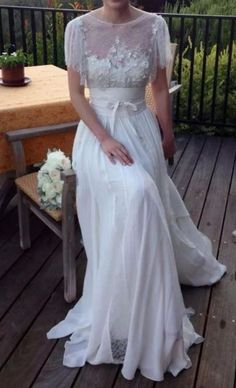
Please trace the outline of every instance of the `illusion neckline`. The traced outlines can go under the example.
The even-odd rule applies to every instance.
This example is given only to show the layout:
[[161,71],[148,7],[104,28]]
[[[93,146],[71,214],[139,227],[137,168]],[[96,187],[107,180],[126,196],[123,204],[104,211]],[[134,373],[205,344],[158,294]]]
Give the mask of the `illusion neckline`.
[[86,15],[90,16],[89,15],[95,19],[99,22],[115,26],[117,25],[120,26],[118,25],[123,25],[130,24],[136,22],[141,19],[145,16],[147,16],[146,13],[143,13],[139,16],[134,19],[130,20],[126,22],[120,23],[115,23],[103,20],[97,17],[92,14],[93,11],[91,11]]

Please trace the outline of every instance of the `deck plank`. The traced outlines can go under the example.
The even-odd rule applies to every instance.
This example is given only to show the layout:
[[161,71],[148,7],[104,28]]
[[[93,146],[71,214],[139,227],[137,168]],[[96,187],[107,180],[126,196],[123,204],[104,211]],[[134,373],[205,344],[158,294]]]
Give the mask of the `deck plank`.
[[[59,247],[54,251],[40,271],[28,285],[28,287],[21,293],[19,297],[7,313],[0,322],[0,332],[2,337],[0,351],[0,366],[2,366],[7,360],[16,346],[25,334],[40,311],[43,307],[47,300],[54,291],[61,279],[63,274],[62,261],[62,250],[60,245]],[[81,248],[80,242],[77,242],[76,250],[78,253]]]
[[115,364],[108,364],[104,363],[99,365],[91,365],[87,361],[83,368],[82,368],[78,377],[73,384],[73,388],[91,388],[89,387],[98,388],[113,387],[116,377],[118,369]]
[[175,170],[185,151],[186,150],[191,139],[191,135],[189,134],[176,134],[175,139],[176,147],[176,151],[174,155],[174,162],[172,166],[169,165],[167,161],[167,170],[169,175],[172,176]]
[[79,373],[81,369],[80,367],[74,368],[68,368],[62,365],[63,359],[64,350],[65,338],[62,338],[57,341],[54,347],[47,360],[43,366],[42,369],[36,378],[32,386],[34,388],[50,388],[54,387],[61,388],[67,388],[71,387],[76,377]]
[[[228,198],[227,208],[222,237],[219,252],[220,261],[227,266],[228,272],[219,284],[212,289],[212,295],[210,307],[207,317],[206,338],[201,357],[201,361],[198,374],[196,388],[204,388],[210,386],[217,388],[230,387],[234,386],[236,358],[236,300],[235,296],[236,270],[236,244],[231,240],[232,232],[236,226],[235,222],[236,206],[236,161],[235,161],[233,177]],[[234,142],[235,146],[236,151],[236,142]]]
[[172,176],[172,178],[179,192],[182,197],[184,196],[193,173],[202,150],[206,141],[206,137],[201,135],[196,136],[192,136],[189,142],[187,147],[184,151],[179,162],[176,167]]
[[[63,363],[64,346],[65,342],[69,337],[64,337],[58,340],[50,340],[46,339],[47,342],[53,343],[53,348],[46,360],[41,366],[40,374],[39,372],[34,380],[33,387],[42,388],[47,388],[53,387],[62,388],[66,388],[71,386],[76,376],[78,375],[80,368],[68,368],[63,366],[62,361]],[[83,248],[77,259],[77,275],[78,295],[78,299],[82,295],[82,291],[87,261],[86,254]],[[66,313],[74,306],[76,302],[69,304],[70,305],[63,303],[63,308],[64,310],[64,305],[67,306],[64,314],[62,318],[55,316],[55,323],[49,323],[43,333],[45,334],[51,327],[65,317]],[[63,294],[60,290],[60,300],[63,300]]]
[[[3,316],[27,285],[31,281],[54,250],[60,243],[60,239],[50,230],[43,229],[45,233],[41,233],[30,249],[28,249],[22,257],[20,257],[4,277],[0,279],[0,289],[7,290],[3,298],[0,299],[0,318]],[[24,268],[24,271],[21,270]],[[12,286],[14,283],[14,287]]]
[[[14,263],[24,255],[26,251],[21,248],[19,242],[19,231],[17,230],[13,235],[9,236],[8,240],[1,248],[1,259],[0,274],[0,278],[4,276]],[[37,217],[32,214],[30,218],[30,235],[32,246],[34,241],[38,238],[43,230],[45,230],[45,227],[41,221]],[[19,222],[16,218],[15,223]]]
[[203,148],[198,160],[196,167],[193,174],[191,178],[190,186],[184,198],[185,203],[189,212],[191,216],[197,223],[200,219],[204,201],[205,201],[214,169],[217,162],[217,157],[220,150],[221,145],[222,141],[219,137],[209,137],[206,141]]
[[[64,300],[63,293],[63,279],[61,279],[53,294],[39,314],[33,324],[25,335],[0,373],[0,380],[3,385],[9,388],[15,388],[17,385],[21,387],[30,387],[41,368],[44,361],[46,361],[57,340],[48,340],[45,333],[60,320],[62,320],[66,314],[68,309],[68,305]],[[79,256],[77,260],[77,279],[79,287],[78,295],[81,295],[82,291],[83,277],[85,270],[86,258],[85,254]],[[62,376],[55,372],[52,386],[58,387]],[[75,303],[68,304],[72,308]]]
[[[222,144],[212,176],[204,205],[200,222],[196,218],[200,211],[190,213],[193,220],[198,226],[198,229],[208,236],[212,240],[213,253],[216,257],[220,240],[227,200],[227,194],[231,178],[234,160],[235,150],[235,145],[231,140],[226,138]],[[191,319],[195,329],[198,333],[204,336],[205,334],[206,315],[208,310],[208,306],[210,302],[211,288],[219,286],[215,284],[214,286],[191,287],[183,286],[183,293],[186,306],[191,306],[195,309],[196,313]],[[192,363],[192,367],[187,370],[180,371],[177,379],[167,374],[165,381],[162,385],[163,387],[184,388],[189,388],[194,387],[195,381],[197,375],[203,344],[194,345],[189,349],[189,353]],[[192,182],[192,189],[194,193],[197,186],[197,182],[194,178]],[[199,202],[201,198],[197,197],[196,202]],[[212,154],[211,152],[208,157],[211,158]],[[211,386],[210,380],[207,386]],[[191,199],[194,201],[194,194]],[[218,203],[222,204],[219,208]],[[159,387],[157,382],[156,387]],[[188,202],[185,204],[188,206]]]
[[8,211],[0,221],[0,248],[8,241],[10,237],[18,231],[18,222],[16,222],[17,216],[17,209],[15,206],[14,208]]

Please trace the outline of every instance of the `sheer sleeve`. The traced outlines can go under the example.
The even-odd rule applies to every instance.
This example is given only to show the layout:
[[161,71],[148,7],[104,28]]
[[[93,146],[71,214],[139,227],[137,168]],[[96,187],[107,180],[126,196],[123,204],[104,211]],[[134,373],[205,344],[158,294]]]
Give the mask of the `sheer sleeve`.
[[163,69],[169,64],[172,59],[171,45],[170,40],[170,36],[168,26],[164,18],[160,15],[156,15],[156,19],[153,25],[152,32],[152,39],[153,59],[153,63],[150,76],[150,81],[155,80],[156,73],[158,68]]
[[86,80],[86,66],[84,52],[84,47],[83,28],[82,24],[79,18],[75,18],[67,23],[65,30],[64,39],[64,49],[65,63],[67,67],[72,67],[76,71],[80,73],[80,84],[85,86]]

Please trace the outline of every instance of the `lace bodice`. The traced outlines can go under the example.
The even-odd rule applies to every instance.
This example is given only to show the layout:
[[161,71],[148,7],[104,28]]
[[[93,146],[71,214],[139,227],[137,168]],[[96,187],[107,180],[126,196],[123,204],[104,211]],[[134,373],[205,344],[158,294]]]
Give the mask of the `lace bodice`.
[[154,80],[157,72],[158,67],[163,68],[168,64],[172,57],[170,45],[170,38],[167,24],[163,17],[154,13],[149,13],[144,11],[135,19],[128,22],[116,24],[98,19],[92,11],[68,22],[65,31],[64,49],[66,66],[71,67],[80,73],[80,83],[90,88],[95,87],[105,88],[110,87],[140,87],[145,86],[147,82]]

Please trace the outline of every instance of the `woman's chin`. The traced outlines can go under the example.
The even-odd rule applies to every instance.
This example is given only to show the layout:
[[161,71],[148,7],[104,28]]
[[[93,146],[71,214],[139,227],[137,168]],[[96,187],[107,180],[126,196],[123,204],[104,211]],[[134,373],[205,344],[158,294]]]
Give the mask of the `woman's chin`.
[[129,2],[126,0],[110,0],[106,2],[106,4],[113,8],[118,9],[116,8],[124,7],[124,5],[125,5]]

